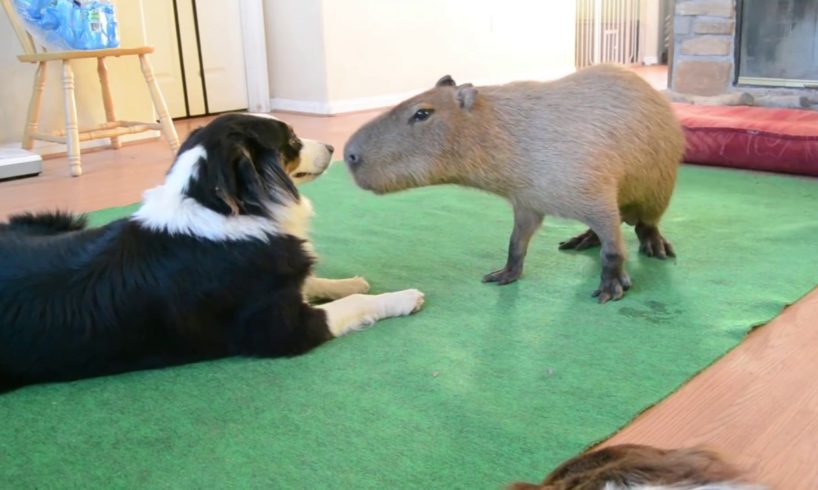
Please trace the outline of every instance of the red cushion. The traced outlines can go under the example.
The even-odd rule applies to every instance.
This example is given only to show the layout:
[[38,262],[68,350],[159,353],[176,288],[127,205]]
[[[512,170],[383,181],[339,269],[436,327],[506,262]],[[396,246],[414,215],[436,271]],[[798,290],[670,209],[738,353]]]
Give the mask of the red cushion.
[[677,115],[680,119],[686,136],[687,143],[685,162],[767,171],[818,176],[818,112],[806,110],[779,109],[739,106],[707,106],[684,104],[673,104]]

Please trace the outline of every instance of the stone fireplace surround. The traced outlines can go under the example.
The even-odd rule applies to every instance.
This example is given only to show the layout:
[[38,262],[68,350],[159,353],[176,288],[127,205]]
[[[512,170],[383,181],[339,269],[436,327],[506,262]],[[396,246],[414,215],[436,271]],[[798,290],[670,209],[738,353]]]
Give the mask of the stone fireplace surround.
[[673,48],[670,61],[669,79],[670,95],[675,100],[705,103],[709,100],[713,103],[778,106],[818,110],[818,90],[743,86],[736,86],[737,75],[735,63],[737,22],[736,0],[676,0],[673,23]]

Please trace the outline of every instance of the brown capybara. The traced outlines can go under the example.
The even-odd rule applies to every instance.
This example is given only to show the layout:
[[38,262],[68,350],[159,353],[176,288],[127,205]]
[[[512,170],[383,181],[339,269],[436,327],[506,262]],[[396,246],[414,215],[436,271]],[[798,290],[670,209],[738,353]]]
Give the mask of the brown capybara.
[[715,452],[700,448],[673,449],[667,450],[641,445],[624,444],[605,448],[583,454],[565,462],[548,475],[541,484],[517,483],[508,486],[509,490],[735,490],[764,490],[764,487],[745,482],[742,474],[738,469],[726,462]]
[[634,225],[643,254],[663,259],[676,254],[657,228],[670,200],[684,148],[684,135],[669,103],[640,76],[621,68],[604,65],[587,68],[553,82],[518,82],[497,86],[474,87],[470,84],[457,85],[448,75],[440,79],[434,88],[405,101],[360,128],[345,145],[345,160],[358,186],[380,194],[434,184],[457,184],[481,189],[507,198],[513,206],[514,220],[506,267],[483,277],[484,282],[511,283],[520,277],[528,243],[547,213],[580,221],[590,226],[588,231],[560,244],[560,249],[583,249],[602,244],[602,280],[594,295],[602,303],[620,299],[632,283],[623,267],[626,255],[621,232],[621,221]]

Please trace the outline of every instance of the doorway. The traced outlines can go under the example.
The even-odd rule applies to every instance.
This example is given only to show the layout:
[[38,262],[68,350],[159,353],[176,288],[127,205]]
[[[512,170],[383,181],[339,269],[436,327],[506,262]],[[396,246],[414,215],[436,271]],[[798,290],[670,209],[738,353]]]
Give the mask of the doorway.
[[145,35],[147,42],[157,48],[152,58],[156,78],[165,96],[169,111],[174,119],[202,116],[248,109],[248,99],[240,2],[217,0],[142,0]]

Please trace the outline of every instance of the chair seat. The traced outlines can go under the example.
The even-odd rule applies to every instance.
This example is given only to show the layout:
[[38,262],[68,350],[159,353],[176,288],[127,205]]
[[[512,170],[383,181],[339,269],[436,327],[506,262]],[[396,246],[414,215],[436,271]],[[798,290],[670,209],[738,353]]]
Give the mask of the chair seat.
[[116,57],[130,55],[137,55],[153,53],[155,48],[151,46],[139,46],[141,47],[121,48],[115,48],[99,50],[83,50],[61,51],[46,52],[20,55],[18,57],[19,61],[24,62],[36,63],[46,61],[95,58]]

